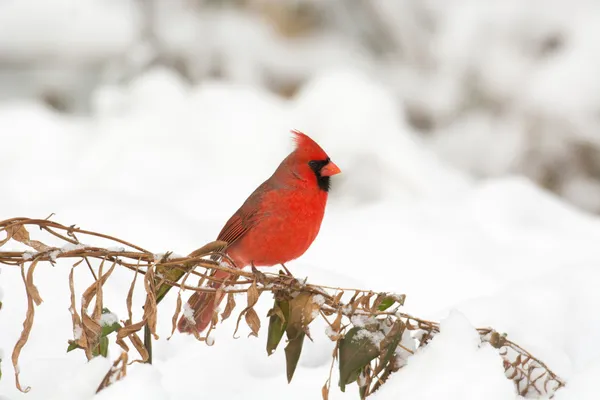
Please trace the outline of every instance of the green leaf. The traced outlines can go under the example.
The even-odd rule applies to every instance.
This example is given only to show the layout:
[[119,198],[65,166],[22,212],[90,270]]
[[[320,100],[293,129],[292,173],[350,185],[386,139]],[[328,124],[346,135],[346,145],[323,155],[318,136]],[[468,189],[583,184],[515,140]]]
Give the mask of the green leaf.
[[269,356],[275,351],[282,338],[284,333],[286,330],[289,317],[289,303],[284,300],[281,301],[275,300],[274,306],[272,310],[270,310],[268,316],[270,316],[267,341],[267,352]]
[[118,331],[121,327],[121,325],[117,322],[114,323],[110,325],[104,325],[102,326],[101,337],[105,337],[109,335],[110,333]]
[[[121,327],[121,325],[117,322],[112,323],[114,324],[108,325],[102,325],[101,332],[101,337],[105,337],[109,335],[110,333],[118,331]],[[107,308],[103,308],[102,310],[102,314],[108,314],[112,312]]]
[[70,342],[66,352],[69,352],[75,349],[81,348],[77,343],[73,341],[74,342]]
[[344,338],[340,340],[339,351],[340,380],[339,385],[343,393],[345,390],[345,386],[353,382],[358,378],[360,371],[376,357],[380,354],[379,347],[375,345],[370,336],[371,332],[363,328],[355,327],[348,331]]
[[304,338],[306,335],[302,330],[293,336],[288,332],[288,338],[292,336],[294,339],[290,339],[285,349],[286,361],[286,371],[287,375],[288,383],[290,383],[292,379],[299,360],[302,349]]
[[99,355],[100,355],[106,358],[108,354],[108,349],[109,341],[107,337],[105,336],[104,336],[100,338],[99,345]]
[[387,298],[384,298],[378,307],[379,312],[380,311],[384,311],[393,305],[395,302],[394,298],[390,297],[385,297]]

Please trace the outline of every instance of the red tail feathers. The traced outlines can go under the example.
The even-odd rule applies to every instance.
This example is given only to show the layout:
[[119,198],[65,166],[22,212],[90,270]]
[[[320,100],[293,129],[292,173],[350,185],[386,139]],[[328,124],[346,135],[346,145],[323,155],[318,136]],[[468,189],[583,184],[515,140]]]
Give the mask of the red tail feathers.
[[[196,292],[189,298],[184,310],[184,314],[178,322],[178,331],[185,333],[191,333],[195,332],[200,333],[207,328],[211,321],[215,310],[222,300],[224,296],[222,295],[215,299],[215,293],[201,292]],[[222,271],[217,271],[214,275],[214,279],[224,280],[230,275],[226,272]],[[216,289],[221,286],[221,283],[213,282],[208,286]]]

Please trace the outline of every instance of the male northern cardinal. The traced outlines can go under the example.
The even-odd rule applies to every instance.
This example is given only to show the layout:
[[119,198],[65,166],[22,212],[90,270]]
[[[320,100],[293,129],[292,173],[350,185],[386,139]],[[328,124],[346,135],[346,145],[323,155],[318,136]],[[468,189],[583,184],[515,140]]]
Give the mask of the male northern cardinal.
[[[292,131],[297,147],[281,163],[272,176],[260,185],[226,223],[217,238],[228,243],[225,252],[239,269],[249,265],[258,266],[271,266],[285,263],[301,256],[310,246],[318,234],[324,214],[330,183],[330,177],[341,172],[319,145],[306,135],[298,131]],[[195,292],[188,300],[188,309],[178,322],[178,331],[189,333],[203,331],[211,321],[215,308],[224,297],[216,298],[214,293],[205,293]],[[223,281],[230,275],[226,272],[216,271],[214,278]],[[211,282],[210,287],[218,288],[221,283]]]

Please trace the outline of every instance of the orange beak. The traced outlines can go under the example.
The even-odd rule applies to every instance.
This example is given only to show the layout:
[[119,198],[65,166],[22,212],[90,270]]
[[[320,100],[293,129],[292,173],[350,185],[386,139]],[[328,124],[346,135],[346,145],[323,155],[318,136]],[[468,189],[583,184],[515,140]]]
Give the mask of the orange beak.
[[326,177],[332,176],[341,173],[341,171],[339,167],[334,163],[330,161],[330,162],[323,167],[320,171],[320,175]]

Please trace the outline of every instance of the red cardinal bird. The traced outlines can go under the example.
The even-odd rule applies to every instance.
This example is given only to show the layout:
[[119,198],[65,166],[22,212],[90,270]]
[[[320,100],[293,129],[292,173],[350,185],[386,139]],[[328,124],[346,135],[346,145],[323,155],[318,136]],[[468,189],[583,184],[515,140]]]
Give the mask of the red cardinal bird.
[[[281,163],[272,176],[260,185],[226,223],[217,239],[229,243],[225,251],[239,269],[249,265],[258,266],[271,266],[285,263],[301,256],[310,246],[318,234],[324,214],[330,183],[330,177],[341,172],[319,145],[306,135],[298,131],[292,131],[295,136],[296,148]],[[178,323],[178,331],[187,333],[202,332],[211,321],[215,309],[224,296],[215,299],[215,294],[195,292],[188,300],[188,309]],[[218,270],[213,277],[222,281],[230,275]],[[211,282],[210,287],[218,288],[221,283]]]

